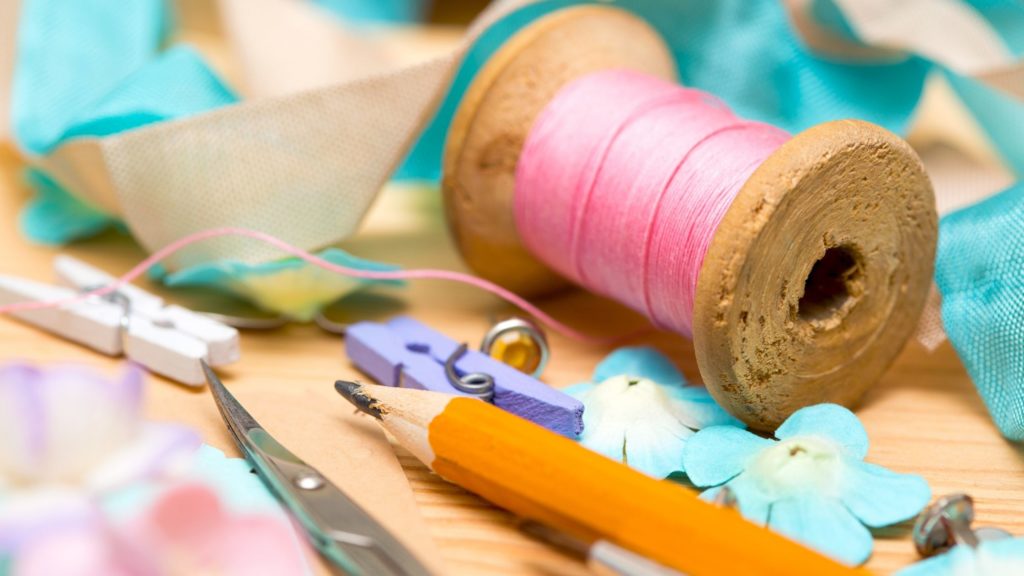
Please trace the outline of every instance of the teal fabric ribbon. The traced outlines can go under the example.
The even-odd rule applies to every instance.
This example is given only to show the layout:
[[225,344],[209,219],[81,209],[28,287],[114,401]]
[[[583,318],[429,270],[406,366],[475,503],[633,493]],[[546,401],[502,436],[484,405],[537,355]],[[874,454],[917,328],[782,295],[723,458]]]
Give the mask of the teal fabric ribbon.
[[968,4],[984,17],[989,24],[993,27],[1014,54],[1024,54],[1024,4],[1017,0],[964,0]]
[[1014,99],[1008,95],[978,81],[958,74],[947,69],[942,69],[953,88],[985,132],[1006,164],[1019,177],[1024,175],[1024,102]]
[[[114,134],[158,122],[186,117],[239,101],[233,91],[217,76],[198,52],[184,45],[160,51],[171,27],[170,10],[165,0],[139,0],[127,3],[112,0],[25,0],[17,38],[17,58],[12,85],[12,124],[16,142],[28,154],[43,155],[74,138]],[[26,180],[38,194],[23,213],[20,222],[24,234],[40,243],[59,244],[100,233],[117,220],[83,203],[42,172],[35,171]]]
[[364,22],[369,23],[388,22],[392,23],[420,21],[425,16],[430,4],[429,0],[311,0],[317,5],[343,17],[348,21]]
[[63,245],[75,239],[95,236],[113,226],[120,226],[117,219],[78,200],[41,170],[30,168],[25,170],[23,178],[26,184],[34,190],[35,198],[19,213],[19,226],[24,233],[39,244]]
[[[681,83],[713,93],[743,117],[767,122],[794,133],[826,121],[852,117],[870,121],[904,135],[920,97],[930,64],[913,55],[900,62],[863,63],[839,62],[820,57],[804,45],[791,25],[782,3],[772,0],[623,0],[615,4],[631,10],[651,23],[668,43],[678,64]],[[462,65],[443,104],[397,174],[398,178],[439,179],[446,131],[463,94],[474,76],[500,46],[519,29],[551,11],[571,5],[606,4],[592,1],[548,0],[518,10],[484,33],[474,45]]]
[[92,108],[123,80],[150,62],[168,33],[168,7],[163,0],[140,0],[126,3],[115,0],[98,0],[86,2],[51,0],[23,0],[17,40],[17,58],[12,90],[12,116],[15,138],[22,148],[33,153],[42,154],[58,145],[64,133],[82,117],[90,115]]
[[944,217],[941,222],[936,272],[936,280],[943,297],[942,314],[945,331],[972,378],[994,421],[1003,435],[1014,441],[1024,440],[1024,183],[1020,183],[1005,192]]

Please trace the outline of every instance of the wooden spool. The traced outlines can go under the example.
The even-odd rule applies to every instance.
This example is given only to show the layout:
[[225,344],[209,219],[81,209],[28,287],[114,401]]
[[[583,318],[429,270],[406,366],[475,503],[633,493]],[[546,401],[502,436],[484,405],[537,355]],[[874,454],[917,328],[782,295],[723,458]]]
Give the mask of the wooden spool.
[[[699,276],[695,302],[693,339],[700,371],[711,394],[724,407],[755,429],[772,430],[798,408],[827,401],[852,406],[889,366],[915,328],[931,283],[938,225],[931,185],[917,156],[903,140],[876,125],[858,121],[837,121],[818,126],[795,136],[764,162],[744,185],[717,230]],[[450,229],[465,260],[476,273],[524,295],[539,295],[565,285],[564,281],[525,249],[517,233],[512,209],[517,158],[535,118],[564,84],[589,72],[625,67],[672,80],[677,67],[660,36],[641,19],[611,6],[585,6],[562,10],[540,19],[511,38],[480,71],[464,97],[450,130],[445,154],[443,188]]]

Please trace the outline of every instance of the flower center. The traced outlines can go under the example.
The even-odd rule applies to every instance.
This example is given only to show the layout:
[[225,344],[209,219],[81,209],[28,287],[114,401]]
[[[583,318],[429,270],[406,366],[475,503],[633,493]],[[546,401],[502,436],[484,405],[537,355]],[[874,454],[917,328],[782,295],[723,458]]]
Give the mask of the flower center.
[[638,422],[649,422],[653,419],[662,418],[678,420],[672,413],[668,405],[669,398],[657,383],[640,377],[621,375],[606,379],[590,392],[587,401],[587,410],[593,422],[602,422],[601,426],[630,426]]
[[827,495],[836,494],[841,466],[841,459],[838,447],[832,442],[822,438],[810,437],[801,437],[782,441],[761,452],[749,467],[761,490],[774,498],[779,499],[809,492],[815,492]]

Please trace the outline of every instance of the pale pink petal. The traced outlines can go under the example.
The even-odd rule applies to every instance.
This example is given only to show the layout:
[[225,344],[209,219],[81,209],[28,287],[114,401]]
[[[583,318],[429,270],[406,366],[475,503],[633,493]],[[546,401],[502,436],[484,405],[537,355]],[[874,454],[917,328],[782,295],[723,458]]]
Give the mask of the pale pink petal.
[[143,520],[148,534],[161,542],[195,551],[206,547],[224,531],[228,522],[228,518],[218,497],[210,488],[198,483],[191,483],[174,487],[162,496],[150,509]]
[[143,373],[139,367],[129,364],[120,380],[110,380],[89,367],[72,365],[55,366],[43,370],[27,364],[11,364],[0,368],[0,469],[10,485],[33,483],[82,483],[94,469],[120,448],[130,444],[140,431]]
[[25,543],[60,527],[81,522],[83,518],[91,518],[95,511],[88,500],[78,493],[68,489],[52,488],[21,492],[14,496],[10,495],[0,500],[0,556],[20,548]]
[[84,366],[66,365],[45,369],[32,389],[41,404],[41,416],[32,424],[41,427],[39,457],[34,473],[34,481],[79,482],[93,467],[134,436],[139,425],[137,409],[126,400],[123,393],[118,392],[119,386],[94,370]]
[[38,468],[44,457],[46,416],[44,404],[39,390],[42,379],[40,371],[33,366],[25,364],[8,364],[0,368],[0,468],[10,480],[34,478],[38,475]]
[[89,519],[51,531],[34,539],[14,557],[12,576],[155,576],[159,573],[153,566],[137,562],[140,558],[131,551],[120,546],[116,538],[97,515]]
[[178,475],[186,471],[196,451],[202,444],[201,439],[197,433],[189,428],[175,424],[155,423],[147,423],[142,425],[138,433],[130,443],[122,446],[95,468],[86,480],[86,484],[93,490],[100,492],[112,490],[137,481]]
[[116,402],[120,403],[128,410],[133,413],[136,419],[142,419],[145,370],[135,362],[128,362],[125,366],[120,378],[112,388]]
[[210,572],[227,576],[247,576],[253,574],[302,574],[307,572],[304,556],[290,524],[272,516],[249,514],[233,516],[225,509],[215,493],[205,485],[193,484],[174,488],[157,502],[146,515],[141,531],[146,533],[152,549],[160,549],[164,558],[176,558],[176,568],[186,567],[194,572]]
[[258,573],[267,574],[296,575],[306,573],[306,561],[290,524],[270,516],[251,514],[234,518],[221,535],[215,549],[217,554],[216,567],[225,576],[245,576]]

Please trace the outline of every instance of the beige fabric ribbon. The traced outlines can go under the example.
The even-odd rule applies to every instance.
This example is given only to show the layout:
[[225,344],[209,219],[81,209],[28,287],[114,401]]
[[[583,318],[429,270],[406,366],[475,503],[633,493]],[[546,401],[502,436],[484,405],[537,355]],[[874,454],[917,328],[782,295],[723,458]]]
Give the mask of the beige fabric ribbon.
[[[241,62],[252,99],[191,118],[156,124],[102,138],[82,138],[65,143],[48,156],[33,160],[81,199],[123,219],[134,236],[150,252],[191,233],[215,227],[237,226],[261,230],[310,251],[335,243],[353,234],[375,197],[431,117],[475,34],[468,34],[453,48],[414,64],[400,63],[391,44],[370,33],[349,29],[310,3],[296,0],[220,0],[225,26]],[[222,238],[190,247],[165,264],[172,269],[224,257],[255,263],[281,257],[277,250],[242,239]],[[477,31],[527,1],[501,2],[482,15],[473,30]]]
[[864,42],[876,47],[897,49],[921,55],[933,61],[938,62],[961,74],[972,75],[1004,68],[1015,62],[1012,53],[992,27],[969,5],[959,0],[833,0],[842,10],[848,22]]

